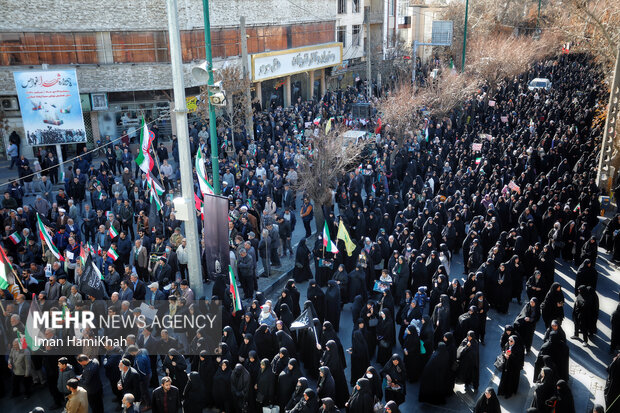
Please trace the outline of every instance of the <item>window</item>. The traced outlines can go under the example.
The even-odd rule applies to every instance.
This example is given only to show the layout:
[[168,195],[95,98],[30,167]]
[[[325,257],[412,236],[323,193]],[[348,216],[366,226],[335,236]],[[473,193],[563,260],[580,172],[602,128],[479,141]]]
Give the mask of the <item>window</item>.
[[353,13],[357,13],[361,12],[360,1],[361,0],[352,0],[352,11]]
[[345,46],[346,48],[346,26],[338,26],[337,29],[337,42],[341,42],[344,48]]
[[390,16],[394,16],[395,14],[395,7],[396,0],[388,0],[388,15]]
[[338,14],[346,14],[346,4],[347,0],[338,0]]
[[361,30],[361,25],[353,25],[352,28],[352,46],[360,46]]

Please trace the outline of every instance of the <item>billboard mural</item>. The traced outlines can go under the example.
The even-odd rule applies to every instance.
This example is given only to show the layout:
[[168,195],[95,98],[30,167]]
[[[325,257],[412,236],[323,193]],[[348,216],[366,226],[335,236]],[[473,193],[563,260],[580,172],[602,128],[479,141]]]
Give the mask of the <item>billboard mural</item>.
[[75,69],[65,69],[61,70],[50,70],[14,72],[14,78],[27,140],[28,144],[33,146],[76,143],[86,142],[86,136],[76,73]]

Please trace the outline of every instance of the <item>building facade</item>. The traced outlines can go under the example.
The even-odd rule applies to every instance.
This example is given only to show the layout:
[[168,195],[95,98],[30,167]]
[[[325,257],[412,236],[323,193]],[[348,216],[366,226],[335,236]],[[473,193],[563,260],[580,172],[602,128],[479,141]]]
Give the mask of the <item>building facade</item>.
[[[4,138],[14,129],[22,135],[20,111],[16,104],[13,71],[70,68],[76,68],[87,132],[90,141],[95,142],[104,136],[118,137],[125,130],[134,131],[141,118],[156,119],[161,133],[172,132],[168,114],[172,98],[172,81],[168,41],[166,0],[120,0],[113,2],[83,0],[78,3],[42,0],[37,3],[38,13],[8,0],[0,0],[4,18],[0,23],[0,98],[4,115],[8,119],[9,131]],[[336,42],[337,0],[317,0],[303,4],[303,8],[285,0],[210,0],[212,48],[215,69],[225,64],[241,64],[240,16],[246,16],[248,59],[252,61],[253,95],[264,104],[271,103],[290,104],[298,99],[309,99],[325,90],[326,77],[331,73],[331,67],[341,65],[343,49]],[[191,68],[205,59],[202,0],[178,0],[184,78],[188,96],[197,94],[199,84],[191,77]],[[273,65],[272,71],[266,74],[268,58]]]

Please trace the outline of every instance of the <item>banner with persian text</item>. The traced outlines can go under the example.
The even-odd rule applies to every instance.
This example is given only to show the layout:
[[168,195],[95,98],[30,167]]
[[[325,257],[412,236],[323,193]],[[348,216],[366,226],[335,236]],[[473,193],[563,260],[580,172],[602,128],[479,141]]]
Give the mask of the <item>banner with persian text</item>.
[[47,70],[14,72],[14,78],[21,111],[24,128],[28,144],[34,146],[60,144],[81,143],[86,142],[86,136],[76,71],[75,69],[65,69],[61,70]]

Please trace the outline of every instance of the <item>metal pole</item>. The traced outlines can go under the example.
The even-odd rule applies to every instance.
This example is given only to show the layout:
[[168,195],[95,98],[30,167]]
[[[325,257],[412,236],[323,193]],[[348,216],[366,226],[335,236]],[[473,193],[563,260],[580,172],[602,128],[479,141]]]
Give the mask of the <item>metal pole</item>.
[[242,62],[244,81],[248,83],[245,91],[246,101],[245,115],[246,121],[246,128],[247,132],[251,138],[254,138],[253,121],[253,116],[250,87],[251,87],[248,58],[247,39],[247,35],[245,25],[245,16],[240,16],[240,23],[241,46],[242,58]]
[[462,63],[461,72],[464,72],[465,68],[466,51],[467,39],[467,32],[468,12],[468,8],[469,0],[466,0],[465,10],[464,29],[463,47],[462,56]]
[[364,12],[364,17],[366,25],[366,30],[367,34],[366,39],[366,50],[367,76],[366,74],[367,80],[367,93],[369,101],[372,96],[372,88],[371,65],[371,53],[370,30],[370,6],[366,6]]
[[413,43],[412,60],[412,82],[414,89],[415,87],[416,75],[416,71],[417,55],[418,41],[414,39]]
[[[211,104],[209,99],[209,115],[211,154],[211,158],[213,178],[213,188],[216,195],[221,194],[220,185],[219,168],[216,121],[215,108]],[[205,36],[205,49],[208,77],[208,86],[212,86],[214,83],[211,44],[211,42],[209,8],[209,0],[203,0],[204,38]],[[209,90],[208,93],[209,98],[211,97],[211,93]]]
[[174,117],[176,124],[179,152],[179,161],[180,165],[182,193],[188,213],[188,218],[185,222],[185,230],[188,258],[189,280],[196,297],[203,297],[204,295],[198,237],[196,215],[194,211],[194,195],[191,157],[189,144],[187,112],[183,77],[180,35],[178,23],[177,0],[167,0],[167,6],[169,30],[169,38],[174,95]]
[[541,4],[542,0],[538,0],[538,11],[537,18],[536,29],[540,28],[539,27],[540,16],[541,8]]
[[596,182],[600,189],[610,189],[612,168],[612,160],[614,141],[618,137],[616,126],[618,115],[620,108],[620,47],[617,52],[614,75],[612,82],[610,93],[604,132],[599,155]]

